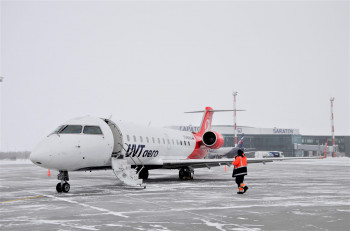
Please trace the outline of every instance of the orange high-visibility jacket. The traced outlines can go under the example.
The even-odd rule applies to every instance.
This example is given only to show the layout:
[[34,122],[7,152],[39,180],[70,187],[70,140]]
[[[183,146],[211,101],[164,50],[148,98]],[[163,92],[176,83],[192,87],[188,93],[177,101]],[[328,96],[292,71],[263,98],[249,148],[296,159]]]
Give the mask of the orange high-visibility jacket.
[[234,166],[235,167],[233,173],[233,177],[240,175],[247,175],[247,159],[243,153],[243,156],[237,156],[233,162],[232,163]]
[[232,163],[233,164],[235,168],[239,168],[244,166],[247,167],[247,159],[243,153],[243,157],[239,156],[238,155]]

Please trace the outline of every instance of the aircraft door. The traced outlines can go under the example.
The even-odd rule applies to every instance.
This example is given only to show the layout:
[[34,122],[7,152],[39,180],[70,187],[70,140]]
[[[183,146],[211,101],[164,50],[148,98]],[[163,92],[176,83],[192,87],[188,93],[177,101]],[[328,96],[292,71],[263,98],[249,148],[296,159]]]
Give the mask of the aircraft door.
[[112,121],[108,119],[105,119],[105,121],[109,126],[112,132],[114,140],[114,143],[112,155],[119,155],[123,154],[123,139],[121,131],[117,125]]

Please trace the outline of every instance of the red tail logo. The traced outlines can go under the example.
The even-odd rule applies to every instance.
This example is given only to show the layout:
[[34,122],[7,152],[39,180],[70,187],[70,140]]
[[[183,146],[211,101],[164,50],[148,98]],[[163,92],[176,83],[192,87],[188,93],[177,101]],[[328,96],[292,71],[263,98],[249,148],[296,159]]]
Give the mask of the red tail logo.
[[213,108],[209,107],[206,107],[205,110],[205,112],[201,123],[199,132],[197,134],[201,135],[205,133],[207,131],[211,130],[212,119],[214,111],[213,112]]

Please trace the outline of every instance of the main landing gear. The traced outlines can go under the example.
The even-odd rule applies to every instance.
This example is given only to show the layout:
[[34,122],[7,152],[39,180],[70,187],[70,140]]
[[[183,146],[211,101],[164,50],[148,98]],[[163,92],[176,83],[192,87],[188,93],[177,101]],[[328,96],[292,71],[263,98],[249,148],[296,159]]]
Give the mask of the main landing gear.
[[149,173],[148,169],[147,169],[143,167],[141,167],[141,170],[138,170],[139,177],[138,178],[140,179],[147,180],[149,175]]
[[66,181],[69,181],[68,171],[59,171],[58,177],[57,175],[58,180],[61,180],[61,182],[56,185],[56,190],[58,193],[65,192],[63,193],[68,193],[70,189],[70,184]]
[[179,169],[179,176],[180,180],[192,180],[193,178],[194,172],[193,168],[187,167],[183,167]]

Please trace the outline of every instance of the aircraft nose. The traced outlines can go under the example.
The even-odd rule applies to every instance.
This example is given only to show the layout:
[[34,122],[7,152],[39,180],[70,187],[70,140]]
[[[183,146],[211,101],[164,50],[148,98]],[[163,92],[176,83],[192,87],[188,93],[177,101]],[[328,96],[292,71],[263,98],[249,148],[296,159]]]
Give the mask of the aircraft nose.
[[29,157],[32,162],[36,165],[44,168],[60,170],[60,169],[64,168],[65,164],[67,164],[66,154],[67,152],[67,145],[69,150],[70,145],[63,141],[59,139],[61,137],[55,136],[50,136],[46,138],[34,148]]
[[48,148],[50,143],[48,142],[51,142],[49,138],[47,138],[37,145],[31,153],[29,159],[35,164],[39,166],[44,167],[47,165],[50,153]]
[[31,152],[29,159],[35,164],[40,166],[42,163],[40,156],[40,153],[37,151],[35,150]]

